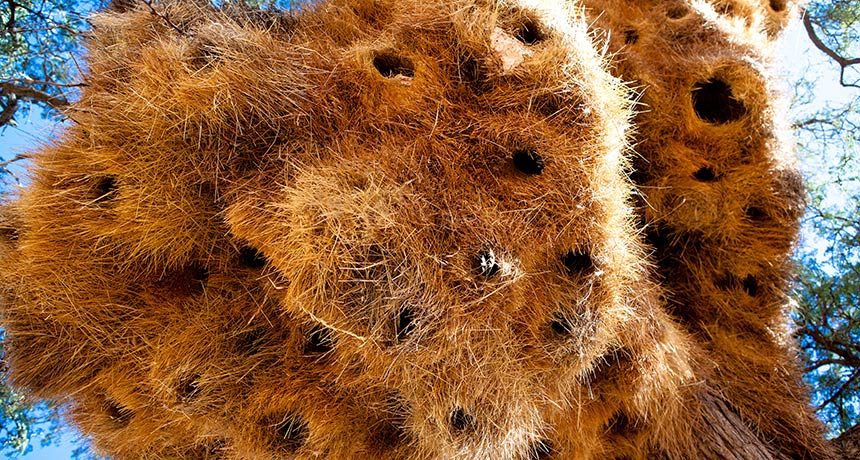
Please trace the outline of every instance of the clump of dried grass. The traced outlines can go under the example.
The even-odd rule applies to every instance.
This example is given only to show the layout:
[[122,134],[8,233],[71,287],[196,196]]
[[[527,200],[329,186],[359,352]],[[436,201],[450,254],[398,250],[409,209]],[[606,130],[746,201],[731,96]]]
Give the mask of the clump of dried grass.
[[[68,400],[74,421],[93,438],[99,451],[120,458],[417,458],[705,458],[710,397],[717,392],[769,438],[780,425],[799,429],[797,436],[778,438],[788,452],[815,452],[814,427],[793,393],[798,391],[781,328],[786,255],[794,236],[801,196],[775,133],[771,100],[760,66],[760,33],[699,12],[668,39],[656,8],[621,2],[584,2],[586,6],[524,1],[389,1],[332,0],[290,15],[176,2],[100,14],[90,44],[88,86],[69,114],[75,122],[57,145],[43,149],[33,160],[31,184],[3,208],[0,280],[13,380],[34,395]],[[640,241],[628,181],[630,91],[620,80],[632,78],[649,87],[642,99],[651,109],[636,116],[638,195],[650,202],[639,215],[648,223],[665,290],[650,277],[649,247]],[[597,53],[588,23],[614,31],[608,54]],[[777,24],[766,15],[750,24]],[[698,1],[687,8],[713,12]],[[782,410],[763,418],[759,409]]]

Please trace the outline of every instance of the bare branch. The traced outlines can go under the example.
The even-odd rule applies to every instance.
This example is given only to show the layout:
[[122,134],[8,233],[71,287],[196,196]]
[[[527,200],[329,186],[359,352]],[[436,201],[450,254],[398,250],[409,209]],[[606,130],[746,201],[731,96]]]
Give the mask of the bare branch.
[[39,80],[35,80],[27,78],[7,78],[5,82],[13,82],[26,83],[30,85],[42,85],[60,87],[81,87],[88,86],[87,84],[82,82],[76,83],[60,83],[48,81]]
[[856,83],[845,83],[845,69],[854,65],[860,64],[860,58],[849,58],[842,56],[823,42],[817,34],[813,25],[812,20],[808,12],[804,11],[803,18],[803,23],[807,34],[815,47],[824,53],[834,61],[840,65],[840,84],[844,87],[851,87],[860,88],[860,84]]
[[14,115],[18,108],[18,98],[13,96],[7,99],[7,104],[3,108],[2,112],[0,112],[0,126],[4,126],[10,123],[13,119]]
[[849,379],[844,382],[830,397],[815,408],[814,410],[818,411],[835,401],[840,397],[853,382],[855,380],[860,376],[860,369],[856,369],[852,374]]
[[148,6],[151,14],[161,18],[172,28],[176,31],[182,36],[187,36],[186,32],[171,21],[166,15],[161,13],[156,10],[152,0],[144,0],[144,4]]
[[4,170],[9,166],[16,162],[26,160],[31,158],[31,156],[27,154],[19,154],[12,158],[12,159],[0,162],[0,169],[4,169]]
[[800,122],[794,123],[792,127],[796,129],[803,128],[811,125],[818,124],[834,125],[834,121],[830,119],[813,118],[806,120]]
[[55,109],[61,109],[66,107],[70,104],[65,98],[54,96],[47,93],[30,87],[9,82],[0,82],[0,95],[14,95],[19,99],[23,98],[46,104]]

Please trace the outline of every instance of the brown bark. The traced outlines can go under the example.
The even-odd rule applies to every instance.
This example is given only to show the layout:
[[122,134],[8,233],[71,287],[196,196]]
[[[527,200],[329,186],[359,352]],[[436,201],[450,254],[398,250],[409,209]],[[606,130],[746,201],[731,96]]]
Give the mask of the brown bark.
[[708,393],[704,395],[701,402],[702,406],[701,421],[702,429],[697,430],[696,436],[698,443],[699,450],[697,458],[704,460],[789,460],[789,458],[773,450],[769,445],[759,438],[729,406],[726,402],[714,395]]

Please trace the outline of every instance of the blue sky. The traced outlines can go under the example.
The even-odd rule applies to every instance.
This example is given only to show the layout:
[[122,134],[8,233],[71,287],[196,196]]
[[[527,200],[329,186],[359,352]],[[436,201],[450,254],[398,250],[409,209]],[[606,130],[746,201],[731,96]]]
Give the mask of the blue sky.
[[[816,105],[847,100],[851,93],[838,85],[838,67],[825,59],[817,50],[812,49],[801,25],[797,24],[784,35],[780,45],[781,52],[779,56],[780,69],[787,81],[785,88],[789,91],[792,87],[790,82],[804,75],[818,75],[818,83],[816,87]],[[18,117],[19,127],[7,127],[0,134],[0,155],[5,161],[19,153],[24,153],[41,143],[48,140],[57,129],[55,124],[49,120],[42,120],[39,111],[35,110],[25,117]],[[76,434],[67,430],[62,436],[60,445],[43,448],[38,446],[37,440],[31,452],[20,458],[28,460],[70,460]],[[814,157],[803,158],[803,169],[815,180],[822,179],[817,172],[823,170],[827,159],[826,155],[818,155]],[[818,244],[813,236],[806,234],[803,242],[809,248],[813,248]],[[835,196],[838,205],[839,196]]]

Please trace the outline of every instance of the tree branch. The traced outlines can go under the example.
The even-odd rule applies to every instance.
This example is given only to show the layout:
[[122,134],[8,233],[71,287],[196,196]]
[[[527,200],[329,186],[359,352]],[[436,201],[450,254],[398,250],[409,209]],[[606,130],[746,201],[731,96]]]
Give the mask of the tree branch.
[[168,25],[176,31],[183,37],[187,36],[186,32],[171,21],[166,15],[161,13],[157,11],[154,5],[152,0],[144,0],[144,4],[148,6],[151,14],[161,18]]
[[860,375],[860,369],[856,369],[852,374],[830,397],[815,408],[814,410],[818,411],[830,404],[835,402],[845,391]]
[[842,56],[823,42],[817,34],[815,30],[810,16],[807,11],[803,11],[802,20],[807,34],[814,46],[840,65],[840,84],[844,87],[851,87],[860,88],[860,84],[856,83],[847,83],[844,81],[846,68],[855,65],[860,64],[860,58],[847,58]]
[[0,113],[0,126],[4,126],[10,123],[13,119],[14,115],[18,108],[18,99],[13,95],[7,98],[7,102]]
[[40,80],[35,80],[28,78],[7,78],[6,82],[10,83],[17,82],[22,82],[26,83],[30,85],[40,85],[60,87],[78,87],[89,86],[85,83],[80,82],[78,83],[60,83],[48,81]]
[[[5,169],[9,166],[16,162],[29,159],[32,157],[27,154],[19,154],[12,158],[12,159],[0,162],[0,169]],[[0,372],[3,372],[2,367],[0,367]]]
[[5,26],[6,32],[10,31],[14,28],[16,20],[16,9],[17,5],[14,0],[6,0],[9,5],[10,16]]
[[45,92],[26,86],[13,83],[8,82],[0,82],[0,95],[13,95],[20,99],[24,98],[45,104],[56,109],[61,109],[66,107],[70,104],[65,98],[51,95]]

